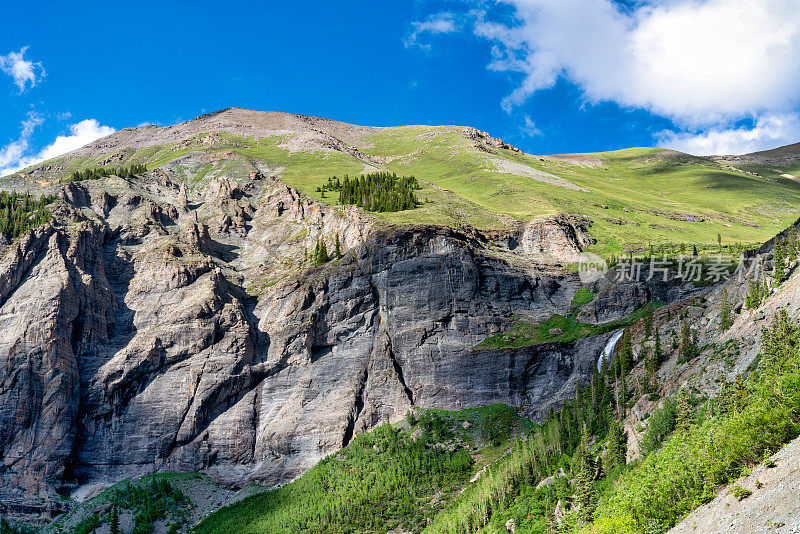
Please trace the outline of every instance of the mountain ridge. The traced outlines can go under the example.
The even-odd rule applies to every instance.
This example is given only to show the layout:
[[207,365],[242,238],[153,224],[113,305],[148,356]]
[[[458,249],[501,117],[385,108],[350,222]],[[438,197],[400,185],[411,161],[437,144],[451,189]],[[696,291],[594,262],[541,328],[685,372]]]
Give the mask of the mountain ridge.
[[[150,124],[123,128],[114,133],[97,140],[98,142],[113,137],[118,133],[135,131],[140,128],[151,129],[151,128],[170,129],[195,123],[202,123],[221,115],[243,114],[240,122],[231,121],[230,125],[243,127],[249,125],[244,119],[258,116],[275,119],[287,126],[291,124],[288,119],[295,119],[294,124],[308,125],[312,127],[316,125],[334,125],[340,127],[368,130],[382,130],[396,128],[413,128],[417,127],[432,128],[458,128],[478,130],[472,126],[452,124],[407,124],[388,126],[375,126],[361,125],[320,116],[308,115],[290,112],[258,110],[234,106],[203,114],[192,119],[172,125],[165,126]],[[646,149],[660,150],[672,156],[690,156],[700,158],[741,158],[756,161],[772,155],[787,155],[800,157],[800,142],[739,155],[721,154],[715,154],[704,156],[699,156],[664,147],[652,146],[643,146],[627,147],[618,149],[589,152],[573,152],[545,154],[526,153],[530,156],[564,158],[572,156],[582,156],[586,157],[617,152],[629,149],[637,150]],[[215,131],[221,128],[209,127],[193,131],[194,133]],[[64,155],[71,154],[92,146],[92,142]],[[276,125],[267,130],[283,130],[296,131],[289,128],[281,128]]]
[[359,126],[317,117],[229,108],[171,126],[148,126],[125,129],[68,154],[0,180],[7,189],[38,191],[41,186],[68,179],[73,173],[87,167],[140,164],[172,174],[191,187],[201,187],[212,175],[223,174],[243,184],[258,172],[278,178],[314,200],[336,206],[335,194],[320,190],[329,177],[381,171],[415,175],[422,187],[418,209],[392,213],[373,213],[369,215],[390,226],[421,224],[471,227],[484,231],[518,232],[533,220],[562,215],[590,219],[596,252],[606,255],[642,251],[652,243],[697,243],[713,246],[719,234],[724,241],[759,244],[795,220],[800,202],[800,184],[786,177],[798,172],[791,164],[778,168],[747,161],[717,161],[654,148],[638,148],[599,153],[534,156],[474,128],[458,126],[406,126],[384,127]]
[[[734,373],[744,372],[757,357],[759,328],[766,319],[741,307],[751,279],[725,285],[647,276],[652,266],[642,260],[662,254],[677,263],[688,254],[708,264],[719,253],[740,254],[748,248],[774,262],[775,235],[798,219],[798,186],[760,167],[724,169],[709,160],[651,149],[632,149],[586,157],[536,158],[475,129],[411,127],[384,130],[365,127],[360,149],[331,134],[343,123],[324,122],[320,127],[292,116],[268,113],[253,123],[249,112],[236,110],[207,116],[195,124],[134,130],[3,180],[1,186],[49,198],[50,221],[3,241],[0,268],[0,500],[89,496],[122,480],[166,472],[201,473],[227,488],[285,483],[383,423],[399,424],[413,410],[464,410],[503,402],[525,417],[541,422],[591,380],[613,332],[627,327],[634,376],[643,375],[642,353],[648,316],[674,350],[661,369],[664,394],[674,393],[683,379],[710,396]],[[393,213],[340,204],[324,186],[328,177],[370,173],[376,169],[411,174],[419,179],[418,206]],[[641,254],[643,277],[626,282],[613,270],[586,284],[574,267],[586,251],[604,252],[612,267],[621,252]],[[702,347],[741,336],[736,355],[678,363],[681,321],[691,317]],[[637,429],[657,403],[644,394],[635,398],[625,428],[635,457]],[[717,331],[723,288],[735,302],[736,320],[724,337]],[[296,132],[265,137],[252,132],[274,132],[290,123]],[[760,309],[764,313],[785,301],[775,297]],[[779,240],[797,234],[793,226]],[[220,131],[226,124],[241,134]]]

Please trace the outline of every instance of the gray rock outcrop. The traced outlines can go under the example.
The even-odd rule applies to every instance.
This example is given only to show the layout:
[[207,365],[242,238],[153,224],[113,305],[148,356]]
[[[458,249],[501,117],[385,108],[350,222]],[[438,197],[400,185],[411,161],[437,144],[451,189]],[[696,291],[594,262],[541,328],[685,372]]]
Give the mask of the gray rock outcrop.
[[[68,493],[83,484],[104,484],[157,471],[205,472],[229,487],[256,481],[273,484],[294,478],[362,432],[386,421],[399,421],[411,407],[458,409],[504,402],[537,419],[572,393],[589,375],[608,336],[507,350],[472,350],[481,340],[508,327],[517,314],[536,321],[567,310],[579,283],[576,275],[528,262],[538,240],[526,238],[518,261],[510,262],[484,237],[447,228],[423,227],[387,230],[359,210],[318,204],[271,177],[243,183],[221,176],[195,188],[177,185],[170,166],[135,180],[106,179],[56,186],[62,200],[53,223],[34,231],[10,247],[0,266],[0,487],[2,495]],[[543,223],[547,243],[580,251],[578,223],[559,220]],[[319,238],[331,245],[338,237],[344,256],[314,269],[303,259]],[[633,309],[633,302],[613,308],[616,315]]]

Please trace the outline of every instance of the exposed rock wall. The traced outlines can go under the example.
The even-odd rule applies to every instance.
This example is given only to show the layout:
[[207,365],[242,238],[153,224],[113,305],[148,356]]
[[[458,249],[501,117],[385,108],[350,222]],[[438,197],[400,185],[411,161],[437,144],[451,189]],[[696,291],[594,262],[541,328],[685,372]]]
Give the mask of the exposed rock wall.
[[554,260],[564,263],[573,263],[579,261],[582,250],[596,241],[589,236],[589,222],[574,217],[562,216],[538,218],[520,226],[518,230],[498,236],[495,240],[498,244],[523,256],[536,257],[542,260]]
[[[508,327],[514,314],[539,319],[567,310],[578,283],[576,275],[515,265],[495,253],[485,238],[445,228],[422,227],[383,232],[361,211],[315,204],[278,181],[262,178],[244,184],[216,177],[203,188],[187,189],[159,170],[136,182],[112,178],[63,186],[55,223],[37,230],[9,250],[0,268],[0,494],[67,492],[84,483],[106,483],[159,470],[202,471],[233,487],[254,481],[277,483],[297,476],[365,430],[404,417],[411,406],[459,409],[504,401],[537,418],[566,397],[588,376],[607,336],[566,344],[497,351],[471,350],[481,339]],[[315,269],[302,264],[303,255],[320,237],[331,245],[337,235],[347,255]]]

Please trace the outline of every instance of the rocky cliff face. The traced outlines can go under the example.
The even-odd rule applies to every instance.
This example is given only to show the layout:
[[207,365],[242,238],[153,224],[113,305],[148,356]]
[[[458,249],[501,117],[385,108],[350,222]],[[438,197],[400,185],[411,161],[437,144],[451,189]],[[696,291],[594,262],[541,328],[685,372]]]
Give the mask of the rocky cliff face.
[[[412,407],[459,409],[504,401],[537,418],[568,395],[588,376],[608,336],[591,337],[578,344],[551,344],[512,350],[471,350],[481,339],[508,327],[516,314],[538,319],[567,310],[579,283],[577,277],[539,260],[580,251],[586,228],[576,221],[556,219],[532,224],[519,234],[496,238],[431,226],[389,230],[359,210],[321,205],[254,168],[249,179],[237,181],[217,172],[203,185],[188,186],[177,174],[177,163],[128,181],[114,177],[50,187],[60,198],[53,223],[34,231],[7,249],[0,268],[0,494],[71,492],[77,485],[109,482],[157,471],[201,471],[230,486],[253,482],[277,483],[293,478],[360,433],[385,421],[396,422]],[[316,269],[303,260],[319,238],[331,245],[338,236],[344,256]],[[615,318],[633,309],[641,299],[629,299],[593,313]]]

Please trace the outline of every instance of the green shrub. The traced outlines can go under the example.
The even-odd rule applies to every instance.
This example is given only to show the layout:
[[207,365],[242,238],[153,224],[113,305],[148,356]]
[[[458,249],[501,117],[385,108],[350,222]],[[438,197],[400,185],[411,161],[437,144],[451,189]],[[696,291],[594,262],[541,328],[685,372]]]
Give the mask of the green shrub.
[[649,424],[642,438],[641,448],[644,453],[648,454],[656,450],[667,436],[672,433],[676,426],[677,406],[675,399],[670,397],[664,399],[661,405],[655,409],[649,419]]
[[735,498],[740,501],[752,495],[752,491],[743,487],[737,483],[733,485],[729,491],[731,495]]

